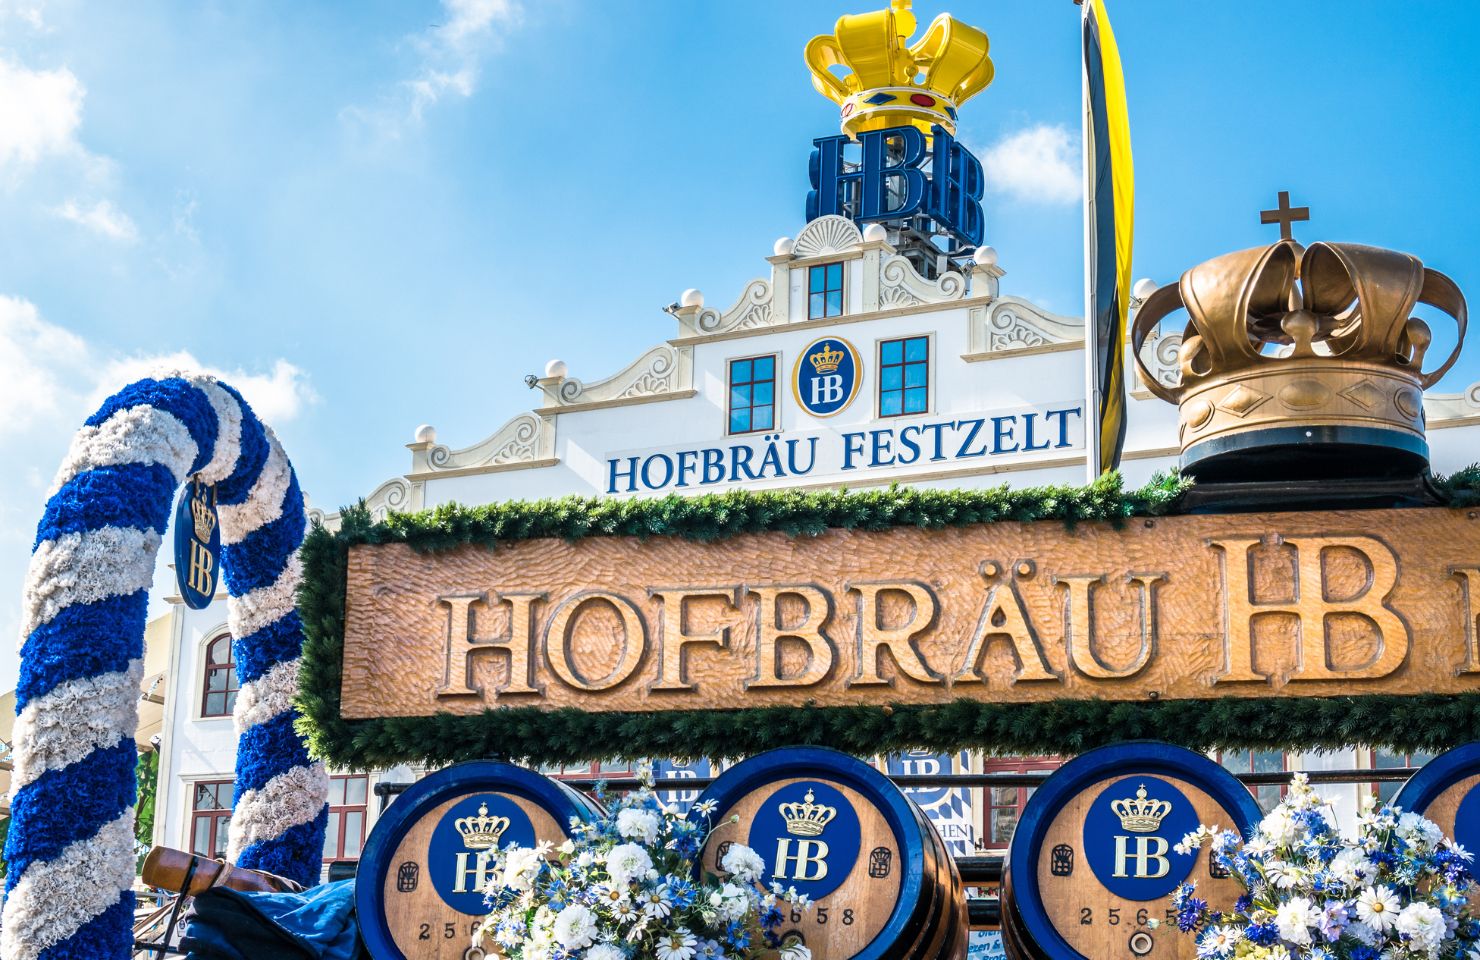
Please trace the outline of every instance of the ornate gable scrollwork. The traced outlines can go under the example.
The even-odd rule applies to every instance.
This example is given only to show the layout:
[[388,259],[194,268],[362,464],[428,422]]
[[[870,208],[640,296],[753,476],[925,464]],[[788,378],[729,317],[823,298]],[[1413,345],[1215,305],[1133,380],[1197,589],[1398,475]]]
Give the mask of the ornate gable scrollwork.
[[797,238],[790,254],[795,258],[831,255],[853,251],[862,241],[862,232],[850,219],[835,215],[827,215],[814,220],[807,224]]
[[477,444],[456,450],[440,444],[432,445],[426,454],[425,471],[434,473],[482,468],[514,468],[527,465],[544,465],[554,460],[554,424],[547,418],[534,413],[525,413],[511,419],[490,436]]
[[[1177,387],[1181,379],[1178,359],[1183,340],[1182,333],[1149,336],[1143,348],[1141,358],[1147,369],[1153,374],[1160,385],[1167,388]],[[1138,375],[1131,394],[1138,399],[1150,399],[1153,395],[1142,382],[1142,375]]]
[[1423,407],[1428,429],[1470,422],[1480,419],[1480,381],[1471,385],[1462,392],[1453,394],[1429,394],[1423,398]]
[[898,255],[892,255],[883,260],[880,270],[879,308],[884,309],[928,303],[945,302],[961,299],[966,294],[966,280],[961,274],[954,272],[944,272],[937,280],[927,280],[918,273],[906,258]]
[[703,309],[698,315],[697,321],[699,332],[707,334],[751,329],[772,325],[779,312],[773,309],[774,293],[772,283],[761,278],[751,282],[734,305],[722,312],[712,309]]
[[1083,323],[1080,319],[1052,314],[1016,297],[1005,297],[970,310],[967,360],[984,360],[1028,350],[1042,351],[1074,347],[1083,342]]
[[[384,482],[362,500],[363,504],[369,511],[372,519],[377,522],[385,520],[391,512],[410,512],[422,509],[422,484],[397,476]],[[328,512],[311,506],[306,512],[309,523],[322,525],[331,532],[339,531],[342,521],[341,511]]]
[[545,412],[558,412],[563,408],[583,408],[594,405],[638,402],[650,399],[663,399],[692,390],[692,357],[690,348],[663,344],[651,349],[630,366],[609,378],[588,384],[576,378],[560,377],[539,381],[545,393]]

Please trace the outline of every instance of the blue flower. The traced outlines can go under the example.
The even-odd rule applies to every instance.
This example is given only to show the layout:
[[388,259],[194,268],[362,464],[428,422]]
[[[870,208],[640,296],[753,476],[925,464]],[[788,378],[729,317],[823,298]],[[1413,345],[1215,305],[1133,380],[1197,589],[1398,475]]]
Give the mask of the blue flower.
[[1249,941],[1257,945],[1269,946],[1278,942],[1280,938],[1276,925],[1270,921],[1263,923],[1250,923],[1246,930],[1246,935]]

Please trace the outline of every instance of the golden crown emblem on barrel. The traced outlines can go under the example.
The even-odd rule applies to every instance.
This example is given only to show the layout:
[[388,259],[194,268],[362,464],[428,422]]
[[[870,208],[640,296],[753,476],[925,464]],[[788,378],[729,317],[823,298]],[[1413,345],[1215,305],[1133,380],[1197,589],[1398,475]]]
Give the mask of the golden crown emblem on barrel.
[[779,804],[778,808],[785,822],[785,830],[794,836],[813,837],[821,835],[826,827],[835,817],[838,811],[833,807],[816,803],[814,793],[810,788],[805,795],[803,803],[789,802]]
[[1154,833],[1159,829],[1162,821],[1172,811],[1172,805],[1169,801],[1150,799],[1143,783],[1138,787],[1135,797],[1115,800],[1110,805],[1113,813],[1120,819],[1123,829],[1135,833]]
[[[842,132],[854,138],[861,132],[913,125],[928,135],[935,124],[954,135],[959,106],[991,84],[994,74],[986,32],[943,14],[935,18],[917,43],[907,44],[917,25],[909,0],[893,0],[888,9],[840,17],[833,34],[814,37],[806,46],[804,55],[816,90],[840,106]],[[841,76],[833,72],[835,66],[849,71]]]
[[[1250,479],[1249,472],[1273,466],[1286,477],[1352,470],[1353,466],[1393,472],[1427,470],[1422,391],[1439,380],[1457,360],[1468,320],[1464,297],[1454,282],[1410,254],[1358,244],[1319,242],[1305,248],[1287,237],[1273,244],[1222,255],[1185,271],[1178,283],[1155,290],[1138,310],[1132,331],[1132,352],[1148,391],[1178,406],[1182,466],[1202,479]],[[1189,314],[1176,364],[1180,380],[1169,386],[1147,369],[1140,352],[1163,319],[1182,307]],[[1412,314],[1418,304],[1427,304],[1451,316],[1457,327],[1455,347],[1443,361],[1425,371],[1433,336],[1428,323]],[[1356,452],[1393,454],[1383,458],[1352,456]]]
[[489,816],[488,805],[484,803],[480,805],[477,817],[466,817],[457,819],[454,824],[455,828],[461,836],[465,847],[476,850],[484,850],[497,847],[500,837],[510,824],[509,818],[501,816]]

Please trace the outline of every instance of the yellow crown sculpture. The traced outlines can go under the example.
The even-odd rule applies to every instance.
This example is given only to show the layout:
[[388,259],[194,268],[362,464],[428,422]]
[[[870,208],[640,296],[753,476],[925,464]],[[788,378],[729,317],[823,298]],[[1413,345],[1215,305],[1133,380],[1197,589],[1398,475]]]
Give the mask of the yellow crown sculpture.
[[192,514],[195,538],[203,544],[209,544],[211,540],[217,521],[215,513],[210,502],[203,497],[192,494],[190,506]]
[[[855,139],[860,132],[912,125],[928,134],[934,123],[954,134],[959,106],[988,86],[994,77],[987,34],[946,14],[938,15],[918,42],[911,46],[906,43],[917,27],[911,0],[892,0],[889,9],[840,17],[833,35],[816,36],[807,44],[804,56],[817,91],[841,106],[842,131]],[[842,77],[832,72],[834,66],[852,71]]]
[[809,789],[805,795],[803,803],[788,802],[780,804],[778,808],[785,822],[786,831],[794,836],[805,837],[815,837],[822,834],[826,825],[834,819],[837,812],[835,808],[814,802],[815,798],[813,790]]
[[828,349],[817,350],[808,355],[808,359],[818,374],[836,372],[845,356],[842,350],[834,346],[823,345]]
[[1140,784],[1134,799],[1126,798],[1113,801],[1110,805],[1113,813],[1120,819],[1122,827],[1128,832],[1141,833],[1153,833],[1159,828],[1163,819],[1171,812],[1172,804],[1166,801],[1148,799],[1145,786]]
[[[1466,331],[1466,300],[1454,282],[1408,254],[1357,244],[1316,243],[1305,249],[1289,238],[1273,244],[1216,257],[1183,273],[1179,283],[1157,289],[1138,310],[1132,331],[1133,353],[1147,390],[1179,407],[1182,466],[1201,479],[1296,479],[1364,473],[1394,476],[1427,467],[1422,392],[1455,363]],[[1167,315],[1184,306],[1189,316],[1177,360],[1181,381],[1173,386],[1159,381],[1146,367],[1140,353],[1150,334]],[[1455,346],[1447,359],[1429,372],[1422,371],[1432,336],[1429,326],[1411,313],[1422,302],[1449,314],[1458,325]],[[1249,469],[1259,466],[1290,471],[1281,477],[1249,477]]]
[[508,817],[496,816],[489,816],[487,803],[480,805],[477,817],[458,818],[453,825],[462,837],[464,845],[469,849],[484,850],[497,847],[500,837],[510,824]]

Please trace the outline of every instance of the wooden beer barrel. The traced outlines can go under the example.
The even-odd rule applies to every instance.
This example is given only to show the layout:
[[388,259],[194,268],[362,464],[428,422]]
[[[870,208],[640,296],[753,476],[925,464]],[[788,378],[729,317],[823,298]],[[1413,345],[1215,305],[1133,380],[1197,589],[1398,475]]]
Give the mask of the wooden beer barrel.
[[765,885],[775,880],[813,899],[812,909],[791,913],[780,934],[803,941],[817,960],[962,960],[966,955],[968,929],[964,888],[952,857],[927,816],[879,771],[853,757],[823,748],[803,747],[776,750],[744,761],[721,774],[698,801],[715,803],[709,821],[713,829],[702,854],[702,870],[723,875],[720,864],[729,844],[740,843],[752,847],[766,864]]
[[1195,940],[1177,931],[1168,896],[1183,881],[1196,880],[1199,895],[1214,905],[1231,905],[1243,890],[1236,881],[1211,866],[1208,847],[1182,856],[1172,848],[1200,824],[1216,825],[1245,835],[1262,815],[1250,792],[1234,776],[1203,755],[1164,743],[1138,740],[1084,753],[1059,769],[1030,797],[1014,834],[1004,875],[1001,904],[1004,947],[1014,960],[1104,960],[1109,957],[1191,960],[1197,956]]
[[[1407,811],[1418,813],[1436,824],[1444,834],[1472,852],[1480,850],[1480,742],[1472,742],[1452,749],[1434,758],[1410,778],[1393,798],[1393,804]],[[1480,909],[1480,890],[1470,894],[1471,910]]]
[[601,816],[599,804],[568,786],[521,767],[489,760],[459,764],[432,774],[410,786],[379,818],[363,850],[355,886],[356,908],[364,941],[375,960],[482,960],[482,951],[469,945],[487,910],[481,889],[492,876],[486,868],[489,850],[515,844],[528,848],[545,839],[556,845],[566,841],[572,816],[586,822]]

